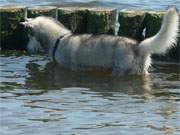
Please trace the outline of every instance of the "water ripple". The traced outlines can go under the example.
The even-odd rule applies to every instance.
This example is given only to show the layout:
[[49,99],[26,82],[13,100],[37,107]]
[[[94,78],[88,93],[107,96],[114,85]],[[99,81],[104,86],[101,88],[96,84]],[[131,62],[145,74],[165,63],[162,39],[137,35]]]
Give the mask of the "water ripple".
[[1,121],[0,132],[3,134],[15,134],[13,135],[25,134],[29,135],[36,134],[44,135],[57,134],[98,134],[162,134],[179,134],[179,124],[178,120],[180,111],[178,110],[179,103],[180,88],[179,83],[179,65],[175,64],[161,63],[152,65],[154,69],[151,73],[149,77],[131,76],[112,78],[109,74],[93,73],[78,73],[69,71],[58,66],[54,63],[49,62],[49,59],[43,56],[35,55],[29,56],[24,54],[22,55],[11,55],[3,54],[0,58],[1,62],[0,67],[0,102]]

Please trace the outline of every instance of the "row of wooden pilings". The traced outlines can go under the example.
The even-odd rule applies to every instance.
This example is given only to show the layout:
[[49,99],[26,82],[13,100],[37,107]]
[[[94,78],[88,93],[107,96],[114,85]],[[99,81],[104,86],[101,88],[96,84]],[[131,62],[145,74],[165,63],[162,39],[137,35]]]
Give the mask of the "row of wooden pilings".
[[[57,19],[74,33],[77,34],[89,33],[98,34],[110,34],[114,35],[125,36],[139,40],[143,40],[145,38],[152,36],[157,33],[160,28],[164,12],[139,11],[135,11],[123,10],[117,13],[117,10],[112,8],[88,7],[59,7],[45,6],[33,7],[29,8],[22,6],[0,6],[0,36],[1,50],[25,50],[26,46],[28,40],[23,27],[18,23],[25,20],[23,19],[27,18],[33,18],[41,15],[48,16],[52,17]],[[179,57],[180,53],[180,41],[179,39],[176,47],[169,50],[166,56],[155,56],[159,59],[164,60],[171,60],[180,61]],[[117,26],[120,25],[120,27]]]

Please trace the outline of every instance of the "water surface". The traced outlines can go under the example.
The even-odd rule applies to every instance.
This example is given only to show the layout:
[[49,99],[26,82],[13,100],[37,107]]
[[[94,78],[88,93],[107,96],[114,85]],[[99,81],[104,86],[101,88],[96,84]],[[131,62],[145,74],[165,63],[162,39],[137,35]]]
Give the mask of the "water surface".
[[[0,57],[0,135],[7,135],[81,135],[120,135],[118,134],[129,135],[133,134],[142,135],[180,134],[180,125],[179,121],[180,117],[180,76],[179,71],[180,67],[180,63],[163,63],[157,62],[151,66],[149,77],[135,76],[113,77],[107,73],[94,73],[72,72],[62,68],[51,62],[47,57],[39,55],[27,55],[26,53],[12,52],[1,52]],[[136,9],[159,10],[165,10],[168,5],[175,5],[180,9],[180,0],[99,0],[95,1],[89,0],[6,0],[0,0],[0,5],[8,5],[14,4],[30,6],[43,5],[58,5],[91,6],[96,6],[113,7],[118,9],[131,8]]]
[[3,52],[0,56],[0,114],[0,131],[1,135],[65,135],[73,134],[74,135],[116,135],[120,134],[127,135],[133,134],[141,135],[180,134],[180,125],[179,121],[180,115],[179,105],[180,87],[180,76],[179,71],[180,65],[177,63],[161,63],[157,62],[152,66],[150,75],[149,77],[135,76],[113,77],[109,74],[104,72],[100,73],[94,73],[72,72],[62,68],[51,62],[47,57],[39,55],[28,55],[25,53]]
[[178,0],[0,0],[0,5],[10,5],[14,4],[30,6],[45,5],[56,5],[63,6],[61,5],[72,6],[96,6],[111,7],[119,9],[129,8],[130,9],[138,9],[155,10],[164,10],[170,5],[176,5],[176,7],[180,9],[180,1]]

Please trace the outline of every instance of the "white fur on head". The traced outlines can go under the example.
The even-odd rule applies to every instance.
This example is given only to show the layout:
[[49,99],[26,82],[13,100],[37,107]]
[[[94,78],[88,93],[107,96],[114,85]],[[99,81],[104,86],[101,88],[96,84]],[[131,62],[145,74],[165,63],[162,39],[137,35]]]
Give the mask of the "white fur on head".
[[32,19],[28,19],[24,22],[20,23],[31,30],[32,34],[30,38],[30,40],[28,44],[28,50],[33,52],[39,49],[40,47],[41,46],[46,53],[46,50],[48,54],[50,54],[52,49],[53,48],[56,41],[61,35],[67,34],[71,34],[71,31],[64,27],[61,23],[56,20],[52,18],[43,16],[40,16]]
[[33,19],[32,18],[28,18],[27,20],[26,18],[24,22],[21,22],[19,23],[26,27],[31,28],[35,27],[34,26],[33,22],[32,21]]

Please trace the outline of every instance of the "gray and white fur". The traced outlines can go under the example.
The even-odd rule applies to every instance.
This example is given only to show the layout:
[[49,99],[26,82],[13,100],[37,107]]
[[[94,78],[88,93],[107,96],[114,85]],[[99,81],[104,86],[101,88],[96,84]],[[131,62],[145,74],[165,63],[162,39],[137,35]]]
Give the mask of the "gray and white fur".
[[148,69],[151,64],[151,54],[161,54],[166,52],[170,48],[176,44],[176,40],[178,35],[179,19],[178,13],[175,7],[170,7],[165,14],[163,20],[162,25],[160,30],[157,34],[152,37],[146,39],[139,43],[138,41],[129,38],[117,36],[103,35],[94,35],[90,34],[74,35],[71,31],[66,28],[59,22],[54,19],[47,17],[42,16],[32,19],[28,19],[24,22],[20,23],[31,30],[31,34],[30,39],[28,45],[28,50],[31,52],[37,51],[41,47],[48,55],[48,56],[52,57],[53,50],[55,43],[60,36],[63,36],[60,41],[55,54],[55,59],[60,65],[73,70],[89,70],[104,69],[108,69],[112,70],[112,75],[118,75],[133,74],[144,75],[148,74]]

